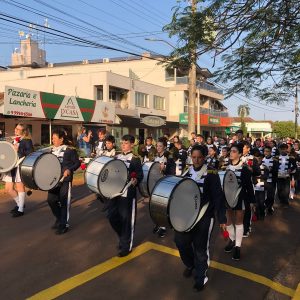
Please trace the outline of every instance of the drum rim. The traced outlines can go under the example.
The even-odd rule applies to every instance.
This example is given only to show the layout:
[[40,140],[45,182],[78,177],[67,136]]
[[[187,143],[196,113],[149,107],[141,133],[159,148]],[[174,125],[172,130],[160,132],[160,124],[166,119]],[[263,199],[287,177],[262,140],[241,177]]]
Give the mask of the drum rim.
[[[97,182],[97,183],[99,187],[99,181],[101,176],[100,175],[102,171],[103,168],[112,161],[119,161],[123,163],[127,171],[127,179],[124,185],[121,190],[122,192],[123,190],[127,184],[128,183],[128,179],[129,169],[128,170],[127,166],[123,160],[112,158],[112,159],[106,162],[103,166],[103,167],[100,172],[98,177]],[[109,198],[108,198],[102,194],[100,189],[98,187],[99,192],[99,195],[105,198],[106,199],[111,199]]]
[[[146,187],[148,195],[144,195],[142,191],[141,190],[140,185],[141,187],[142,182],[141,181],[138,185],[138,187],[140,194],[144,197],[150,197],[151,195],[149,188],[149,176],[147,176],[146,183]],[[159,164],[159,162],[154,161],[152,162],[148,161],[150,162],[146,162],[142,165],[151,163],[151,165],[148,171],[148,175],[150,172],[150,171],[154,165],[155,164]],[[153,190],[154,190],[156,183],[153,188]],[[160,180],[162,178],[161,176]],[[165,177],[164,175],[163,177]]]
[[224,183],[225,179],[227,173],[229,173],[229,171],[233,173],[237,179],[237,175],[236,177],[235,172],[229,169],[228,171],[227,169],[224,175],[223,182],[223,190],[226,202],[231,209],[235,207],[237,205],[238,201],[237,199],[235,206],[231,206],[228,202],[225,194],[225,187]]
[[[180,180],[175,184],[173,189],[169,196],[169,198],[171,198],[174,192],[174,191],[179,184],[180,183],[183,181],[188,180],[192,180],[193,182],[193,179],[186,177],[182,177],[174,175],[168,175],[159,179],[156,183],[153,189],[153,191],[158,183],[163,180],[167,178],[172,177],[179,178]],[[166,217],[169,224],[171,228],[175,230],[176,231],[172,225],[171,221],[170,220],[170,212],[169,214],[170,208],[170,202],[169,200],[166,209],[167,215]],[[152,218],[152,216],[150,207],[152,196],[153,193],[152,193],[150,198],[149,201],[149,209],[151,220]]]
[[[23,161],[20,165],[20,172],[21,182],[27,187],[31,189],[39,190],[39,187],[38,187],[33,179],[33,169],[34,163],[31,167],[30,174],[31,179],[32,177],[32,186],[34,187],[29,187],[24,184],[24,180],[25,182],[22,171],[23,164],[26,160],[26,159],[31,157],[34,154],[38,153],[42,153],[43,152],[36,151],[34,152],[33,152],[27,155]],[[25,164],[24,167],[26,167]]]
[[[196,185],[199,191],[200,201],[199,210],[197,215],[192,225],[188,228],[182,231],[179,231],[175,230],[175,228],[171,225],[173,229],[178,232],[187,232],[191,230],[201,219],[199,221],[198,218],[199,217],[201,210],[201,194],[198,184],[192,179],[188,177],[184,177],[181,179],[185,180],[189,179],[187,180],[194,182]],[[169,202],[168,204],[168,218],[169,216]],[[171,224],[171,222],[169,223]]]
[[[55,157],[58,161],[60,165],[61,172],[60,177],[62,176],[62,169],[61,164],[57,156],[52,153],[45,152],[44,154],[42,151],[42,153],[38,158],[35,163],[36,163],[40,160],[42,156],[48,154],[48,155],[50,154]],[[48,190],[45,190],[38,187],[39,190],[44,191],[48,191],[53,189],[56,188],[59,183],[59,179],[55,186]],[[33,167],[32,173],[32,177],[34,178],[35,170]],[[36,186],[36,183],[35,184]]]
[[13,167],[4,171],[1,171],[0,174],[9,172],[14,169],[16,164],[17,164],[19,157],[17,151],[15,151],[13,144],[5,140],[0,140],[1,143],[4,143],[10,145],[13,150],[14,150],[15,156],[16,157],[15,162]]

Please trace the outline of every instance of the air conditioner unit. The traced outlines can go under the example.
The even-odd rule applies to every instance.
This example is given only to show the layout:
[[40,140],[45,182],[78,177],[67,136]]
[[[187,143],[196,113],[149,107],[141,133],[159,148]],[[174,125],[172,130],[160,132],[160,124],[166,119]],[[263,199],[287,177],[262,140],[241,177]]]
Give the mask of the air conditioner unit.
[[103,63],[109,63],[109,58],[103,58]]
[[51,68],[55,67],[54,66],[54,64],[52,63],[48,63],[48,67]]
[[89,61],[86,59],[82,61],[82,64],[89,64]]

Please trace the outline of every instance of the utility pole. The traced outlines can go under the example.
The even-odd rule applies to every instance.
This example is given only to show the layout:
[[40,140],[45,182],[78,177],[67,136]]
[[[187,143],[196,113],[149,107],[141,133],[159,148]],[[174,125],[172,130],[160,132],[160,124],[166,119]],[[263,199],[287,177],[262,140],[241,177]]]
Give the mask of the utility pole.
[[[191,64],[189,69],[188,78],[188,90],[189,94],[188,109],[188,137],[190,137],[191,133],[195,131],[195,110],[196,88],[196,64],[197,60],[196,45],[193,45],[193,46],[190,53],[190,58]],[[189,0],[191,1],[192,13],[192,17],[193,19],[196,12],[196,6],[197,0]]]
[[298,100],[298,85],[296,84],[295,102],[295,139],[299,138],[298,137],[297,130],[298,132],[298,117],[299,113]]

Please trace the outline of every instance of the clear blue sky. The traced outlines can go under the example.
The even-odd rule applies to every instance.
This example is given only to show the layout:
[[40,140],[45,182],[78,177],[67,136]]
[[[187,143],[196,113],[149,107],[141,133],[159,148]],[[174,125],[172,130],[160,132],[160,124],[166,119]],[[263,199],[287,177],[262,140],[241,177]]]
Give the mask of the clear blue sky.
[[[70,1],[64,0],[0,0],[0,13],[5,14],[28,21],[27,26],[9,23],[0,19],[0,65],[5,66],[9,65],[11,54],[19,45],[19,31],[32,34],[34,39],[38,39],[47,52],[47,62],[57,62],[112,57],[127,56],[123,53],[106,49],[94,48],[89,46],[83,47],[76,46],[77,42],[49,35],[29,26],[30,22],[44,25],[47,16],[49,27],[107,46],[139,54],[146,50],[167,55],[171,47],[161,42],[146,41],[145,38],[163,39],[176,46],[176,39],[169,39],[166,33],[162,33],[162,27],[170,21],[172,14],[172,8],[177,4],[176,0],[75,0]],[[283,106],[267,106],[255,99],[247,100],[251,109],[250,116],[257,120],[294,120],[294,113],[285,111],[293,108],[293,98]],[[228,107],[231,116],[237,116],[237,106],[244,103],[245,99],[240,95],[224,101],[224,105]],[[212,67],[213,62],[209,54],[199,57],[199,65],[214,71]],[[222,66],[221,61],[217,61],[216,67]],[[281,108],[284,112],[278,112]]]

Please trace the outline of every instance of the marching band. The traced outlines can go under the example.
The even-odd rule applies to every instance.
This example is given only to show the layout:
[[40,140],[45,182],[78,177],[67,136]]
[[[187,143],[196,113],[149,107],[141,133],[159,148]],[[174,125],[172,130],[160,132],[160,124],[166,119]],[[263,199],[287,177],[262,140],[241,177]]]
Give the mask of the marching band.
[[[288,207],[290,199],[300,195],[300,156],[299,141],[280,141],[256,139],[253,144],[249,138],[245,139],[242,131],[238,130],[232,139],[208,137],[205,144],[203,135],[192,133],[191,139],[185,143],[176,135],[172,141],[168,134],[160,138],[155,142],[151,136],[147,137],[144,144],[136,145],[134,136],[128,134],[122,137],[120,145],[121,153],[117,152],[114,136],[110,135],[104,130],[98,130],[98,140],[93,148],[88,144],[93,134],[82,128],[78,135],[79,146],[87,156],[93,156],[85,171],[85,181],[90,190],[96,193],[105,203],[109,222],[118,237],[118,254],[121,258],[132,252],[137,206],[138,187],[142,196],[148,197],[150,214],[155,226],[153,230],[161,238],[165,237],[167,227],[174,229],[174,240],[186,269],[182,272],[184,277],[191,277],[195,273],[195,290],[199,291],[203,289],[207,281],[207,270],[209,266],[209,242],[216,215],[221,231],[228,233],[227,244],[224,249],[226,253],[232,252],[232,259],[240,261],[242,240],[250,235],[253,219],[263,220],[268,215],[274,215],[275,198],[283,209]],[[17,204],[11,211],[13,217],[24,216],[25,198],[25,187],[47,191],[47,201],[56,220],[52,228],[58,234],[65,234],[69,228],[69,213],[73,175],[81,165],[77,152],[64,130],[57,130],[52,133],[52,147],[33,152],[33,146],[28,129],[25,124],[17,124],[12,142],[0,141],[0,173],[5,184],[6,191]],[[53,168],[57,161],[57,167],[55,171],[43,174],[42,178],[35,178],[33,174],[38,172],[40,165],[51,164],[48,168]],[[183,222],[190,223],[189,214],[197,217],[184,230]],[[177,178],[188,178],[196,183],[197,191],[188,181]],[[168,189],[163,193],[160,189]]]

